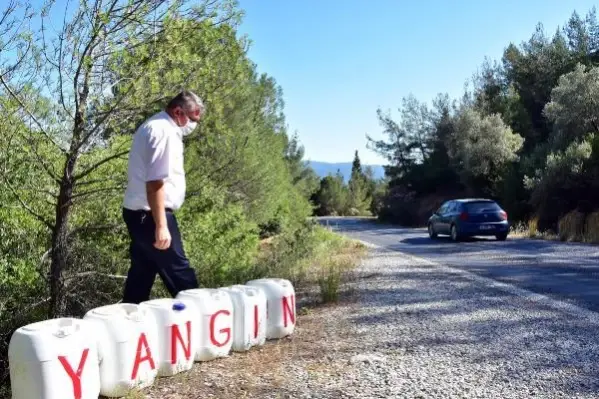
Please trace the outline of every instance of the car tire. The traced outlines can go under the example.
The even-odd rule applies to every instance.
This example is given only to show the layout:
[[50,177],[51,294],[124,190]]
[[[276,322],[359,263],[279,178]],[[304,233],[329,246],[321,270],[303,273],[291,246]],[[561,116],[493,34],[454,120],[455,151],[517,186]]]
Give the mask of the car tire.
[[460,238],[456,225],[453,225],[452,223],[450,230],[450,236],[452,240],[456,242],[460,240]]
[[429,223],[428,226],[428,233],[430,238],[433,239],[437,238],[438,235],[437,234],[434,230],[434,229],[433,225]]
[[501,233],[503,234],[498,234],[496,235],[496,239],[499,241],[505,241],[507,238],[508,234],[506,233]]

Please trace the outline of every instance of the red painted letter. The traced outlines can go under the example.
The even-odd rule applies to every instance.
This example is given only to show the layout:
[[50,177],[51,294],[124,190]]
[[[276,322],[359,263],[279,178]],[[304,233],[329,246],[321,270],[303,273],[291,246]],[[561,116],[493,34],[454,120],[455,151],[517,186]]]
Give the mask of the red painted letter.
[[191,321],[186,321],[187,343],[187,347],[185,344],[181,335],[179,328],[177,324],[172,325],[171,330],[171,363],[176,365],[177,359],[177,340],[183,348],[186,360],[189,360],[191,355]]
[[256,338],[258,337],[259,323],[259,310],[258,305],[255,305],[254,308],[254,338]]
[[[288,299],[288,297],[283,297],[282,299],[283,313],[284,323],[284,327],[288,327],[288,317],[292,324],[295,324],[295,297],[294,295],[290,295]],[[291,302],[291,305],[288,303]]]
[[[131,379],[135,380],[137,377],[139,366],[143,361],[149,361],[151,369],[154,370],[155,368],[155,364],[153,359],[151,353],[147,339],[145,333],[141,333],[139,338],[136,353]],[[143,348],[145,351],[145,355],[142,357],[141,353]]]
[[218,342],[215,337],[215,330],[214,332],[215,325],[214,327],[216,317],[220,314],[224,314],[228,316],[230,315],[230,312],[226,310],[220,310],[212,315],[210,322],[210,337],[212,344],[218,347],[222,347],[228,343],[231,337],[231,328],[229,327],[224,328],[219,331],[221,333],[225,333],[227,338],[222,342]]
[[60,362],[72,381],[74,397],[76,399],[81,399],[82,396],[81,379],[82,372],[88,355],[89,350],[87,347],[83,352],[76,372],[75,372],[65,356],[57,356]]

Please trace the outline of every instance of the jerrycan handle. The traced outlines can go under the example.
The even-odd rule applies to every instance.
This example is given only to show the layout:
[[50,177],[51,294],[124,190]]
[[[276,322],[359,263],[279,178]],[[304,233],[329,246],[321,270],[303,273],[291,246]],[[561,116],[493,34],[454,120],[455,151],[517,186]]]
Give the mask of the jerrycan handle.
[[78,331],[79,331],[80,327],[78,324],[70,324],[66,325],[63,325],[58,328],[54,334],[55,336],[59,338],[63,338],[69,336]]
[[136,310],[129,313],[128,313],[126,317],[131,320],[136,322],[140,322],[142,321],[144,316],[143,312],[139,311],[140,310]]

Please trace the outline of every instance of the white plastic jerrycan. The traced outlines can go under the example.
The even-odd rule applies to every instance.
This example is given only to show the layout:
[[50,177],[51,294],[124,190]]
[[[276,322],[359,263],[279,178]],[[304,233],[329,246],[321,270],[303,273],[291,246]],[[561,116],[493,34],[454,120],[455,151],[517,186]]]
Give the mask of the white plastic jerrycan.
[[230,297],[228,293],[220,289],[202,288],[181,291],[176,297],[176,299],[189,300],[195,304],[201,321],[201,329],[197,329],[197,334],[196,361],[207,361],[227,356],[231,350],[233,341],[233,305]]
[[222,289],[227,291],[231,297],[234,308],[234,336],[232,350],[238,352],[247,351],[253,346],[259,346],[264,345],[266,338],[266,308],[267,302],[265,294],[261,288],[243,285],[233,285]]
[[158,325],[153,315],[146,306],[134,304],[113,304],[92,309],[86,313],[83,319],[95,324],[93,328],[97,329],[100,364],[101,395],[113,398],[124,397],[134,390],[140,390],[152,385],[157,376],[160,351],[158,336]]
[[293,334],[295,326],[296,318],[295,291],[293,286],[289,280],[277,278],[265,278],[247,281],[246,285],[258,287],[263,289],[267,299],[267,328],[266,339],[278,339]]
[[13,399],[97,399],[100,392],[100,381],[97,343],[90,325],[84,320],[73,318],[58,318],[38,322],[21,327],[12,334],[8,351],[10,379]]
[[158,326],[159,355],[157,359],[158,377],[174,375],[189,370],[193,367],[195,355],[197,348],[197,333],[202,325],[198,311],[191,300],[166,298],[161,298],[142,302],[154,316]]

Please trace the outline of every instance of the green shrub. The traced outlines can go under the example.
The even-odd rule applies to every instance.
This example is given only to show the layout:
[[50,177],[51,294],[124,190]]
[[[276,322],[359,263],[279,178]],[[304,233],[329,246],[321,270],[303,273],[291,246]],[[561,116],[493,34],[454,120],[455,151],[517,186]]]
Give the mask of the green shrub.
[[180,221],[180,226],[184,239],[185,250],[192,266],[196,270],[201,287],[216,287],[245,282],[252,274],[251,269],[258,250],[258,227],[247,220],[240,206],[232,205],[221,205],[202,213],[183,212]]

